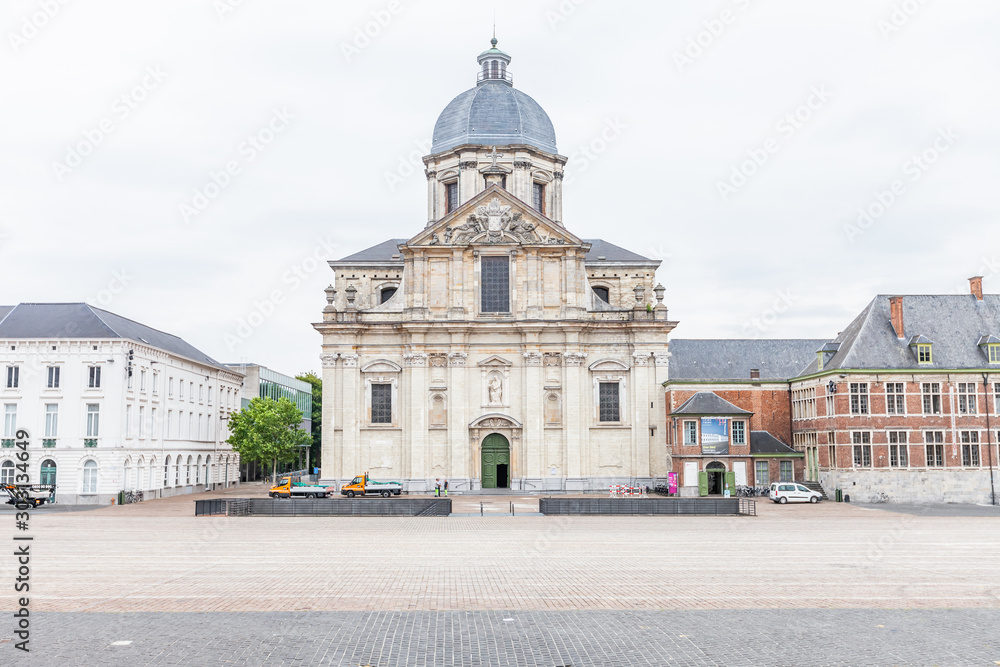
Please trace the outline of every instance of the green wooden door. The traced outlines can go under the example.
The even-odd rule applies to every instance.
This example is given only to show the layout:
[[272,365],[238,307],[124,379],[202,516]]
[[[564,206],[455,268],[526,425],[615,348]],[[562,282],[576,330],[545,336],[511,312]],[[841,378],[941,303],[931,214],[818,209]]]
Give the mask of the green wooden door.
[[[725,484],[728,485],[730,496],[734,497],[736,496],[735,471],[729,471],[725,473]],[[725,492],[725,487],[722,491]]]
[[509,444],[506,438],[499,434],[490,434],[483,441],[481,458],[481,486],[485,489],[497,488],[497,465],[507,465],[508,474],[505,483],[509,486],[509,477],[510,455]]
[[699,496],[703,497],[708,495],[708,475],[707,471],[699,471]]

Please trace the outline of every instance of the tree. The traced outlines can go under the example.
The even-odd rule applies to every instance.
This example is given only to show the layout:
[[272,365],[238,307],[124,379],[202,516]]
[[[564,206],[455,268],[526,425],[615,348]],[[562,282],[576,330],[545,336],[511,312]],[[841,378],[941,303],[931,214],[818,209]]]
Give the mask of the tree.
[[322,379],[314,372],[310,371],[296,376],[296,379],[307,382],[312,386],[312,444],[310,448],[310,459],[313,466],[321,466],[322,437]]
[[239,453],[242,460],[249,461],[270,462],[272,466],[272,482],[276,474],[277,462],[290,462],[297,456],[299,447],[306,446],[311,442],[310,434],[298,428],[302,418],[302,413],[289,399],[282,397],[277,400],[257,397],[253,399],[244,409],[231,415],[228,423],[231,434],[227,442]]

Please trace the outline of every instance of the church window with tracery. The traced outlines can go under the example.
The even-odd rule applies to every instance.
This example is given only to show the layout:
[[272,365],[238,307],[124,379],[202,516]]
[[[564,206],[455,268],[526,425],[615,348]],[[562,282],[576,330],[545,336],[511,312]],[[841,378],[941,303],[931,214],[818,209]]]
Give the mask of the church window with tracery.
[[481,313],[506,313],[510,312],[509,301],[509,260],[507,256],[497,257],[481,257]]

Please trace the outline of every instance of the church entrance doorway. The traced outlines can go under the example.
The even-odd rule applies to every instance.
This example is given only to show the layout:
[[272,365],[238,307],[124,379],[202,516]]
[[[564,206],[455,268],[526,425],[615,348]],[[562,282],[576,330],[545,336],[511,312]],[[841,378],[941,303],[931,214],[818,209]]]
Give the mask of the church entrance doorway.
[[483,440],[481,455],[481,485],[483,489],[502,488],[510,488],[510,446],[507,438],[500,434],[492,433]]

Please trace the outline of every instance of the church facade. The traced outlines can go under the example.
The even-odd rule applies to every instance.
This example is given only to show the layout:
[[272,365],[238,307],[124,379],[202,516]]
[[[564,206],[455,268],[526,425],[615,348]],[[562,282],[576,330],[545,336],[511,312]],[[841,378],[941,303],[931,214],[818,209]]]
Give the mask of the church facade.
[[436,478],[448,478],[452,489],[597,490],[613,482],[645,484],[673,469],[664,440],[666,413],[662,384],[667,380],[668,336],[677,323],[669,321],[663,287],[655,284],[657,262],[602,240],[578,238],[564,223],[562,212],[564,157],[558,154],[554,129],[545,111],[530,97],[513,87],[509,56],[493,43],[480,57],[476,86],[452,100],[435,124],[431,154],[424,158],[428,187],[428,213],[411,238],[389,240],[330,264],[335,276],[317,329],[323,336],[323,483],[338,484],[361,472],[402,481],[409,491],[430,490]]

